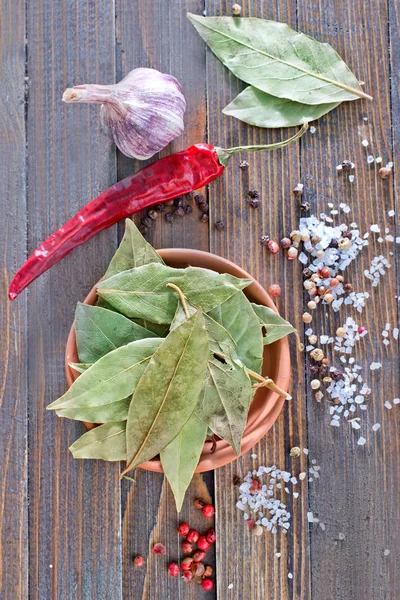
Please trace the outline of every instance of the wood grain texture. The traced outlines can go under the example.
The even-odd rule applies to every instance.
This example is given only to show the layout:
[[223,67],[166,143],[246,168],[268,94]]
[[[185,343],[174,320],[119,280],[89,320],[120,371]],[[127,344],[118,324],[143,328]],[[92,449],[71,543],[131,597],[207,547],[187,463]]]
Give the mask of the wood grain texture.
[[23,1],[10,0],[2,2],[0,25],[0,76],[2,83],[0,87],[0,176],[2,187],[2,223],[0,239],[0,249],[2,260],[2,267],[0,275],[0,329],[2,342],[0,346],[0,574],[0,598],[20,600],[28,598],[27,458],[27,359],[26,352],[27,322],[26,297],[11,307],[7,297],[8,285],[16,268],[25,258],[27,220],[26,216],[25,123],[25,6]]
[[[397,341],[384,347],[381,332],[388,321],[394,327],[398,320],[395,292],[396,267],[394,263],[380,287],[373,289],[363,274],[374,256],[382,254],[393,262],[388,252],[397,250],[393,243],[378,243],[376,234],[370,233],[370,244],[345,273],[357,291],[368,290],[371,296],[362,315],[347,307],[335,315],[329,310],[319,310],[315,327],[318,332],[333,331],[349,316],[367,327],[369,334],[358,346],[354,355],[372,392],[367,411],[362,415],[360,431],[354,431],[345,420],[340,428],[329,427],[328,403],[317,404],[312,396],[308,397],[309,454],[321,465],[321,479],[310,487],[310,510],[327,525],[325,532],[315,525],[311,525],[312,598],[394,598],[398,595],[393,575],[400,572],[394,527],[398,534],[399,504],[398,486],[399,480],[398,454],[400,413],[384,409],[384,402],[399,395],[400,384]],[[316,135],[304,139],[300,172],[314,213],[326,212],[328,200],[337,205],[345,201],[351,208],[348,218],[342,214],[340,222],[357,222],[362,232],[367,231],[372,223],[378,223],[383,232],[386,227],[393,233],[394,222],[386,213],[394,207],[392,180],[383,181],[378,177],[377,168],[366,164],[366,154],[383,157],[384,164],[392,158],[392,143],[388,49],[388,16],[386,3],[368,1],[354,4],[343,1],[300,2],[298,8],[298,26],[308,34],[332,44],[361,80],[374,98],[374,102],[360,101],[343,105],[318,123]],[[354,184],[336,173],[336,164],[347,157],[356,164]],[[382,362],[382,370],[371,372],[369,366],[372,361]],[[368,440],[364,447],[356,446],[360,434]],[[382,424],[381,430],[374,434],[370,428],[377,422]],[[365,137],[371,143],[367,150],[360,144]],[[371,19],[371,13],[379,9],[379,18]],[[339,531],[345,535],[344,541],[337,541]],[[333,363],[340,365],[337,355]],[[385,549],[392,551],[385,557]]]
[[[254,600],[308,599],[310,594],[308,530],[306,522],[307,500],[307,485],[301,484],[301,496],[296,500],[285,499],[293,516],[292,526],[286,536],[267,534],[260,538],[253,537],[235,505],[238,498],[238,488],[233,486],[233,476],[243,477],[258,465],[273,465],[297,475],[305,465],[305,456],[295,460],[289,458],[289,450],[293,446],[307,447],[307,434],[304,385],[304,357],[296,353],[293,342],[291,355],[293,368],[291,386],[294,398],[285,407],[275,426],[253,450],[258,458],[253,460],[250,452],[234,464],[216,471],[217,534],[219,541],[217,558],[218,597],[223,598]],[[209,200],[211,209],[210,246],[211,251],[226,257],[242,266],[267,288],[272,283],[280,282],[282,294],[277,303],[279,310],[298,327],[302,310],[301,265],[287,262],[282,256],[269,256],[259,242],[260,236],[266,234],[278,241],[296,219],[296,210],[290,191],[300,178],[300,145],[294,145],[286,150],[234,157],[222,178],[209,186]],[[208,126],[209,141],[225,147],[249,144],[264,144],[288,137],[288,130],[268,131],[251,127],[221,114],[222,109],[244,86],[222,66],[211,52],[207,52]],[[280,20],[296,26],[296,3],[250,1],[243,5],[243,15]],[[205,3],[208,16],[230,14],[230,2],[210,0]],[[256,209],[249,207],[249,189],[259,189],[262,199],[261,206]],[[221,233],[215,229],[215,220],[225,220],[225,230]],[[239,170],[239,161],[248,158],[249,170]],[[283,555],[279,558],[275,556],[278,551]],[[293,579],[288,578],[288,573],[293,573]]]
[[[178,523],[184,519],[205,533],[210,525],[192,505],[197,496],[211,498],[213,493],[213,473],[196,476],[187,493],[181,513],[177,515],[171,490],[162,475],[137,469],[134,476],[135,483],[124,482],[122,490],[123,542],[123,594],[125,600],[158,600],[162,598],[182,598],[196,600],[215,597],[213,592],[205,592],[197,585],[187,585],[183,579],[169,577],[166,571],[167,563],[182,556],[180,548],[181,541],[176,530]],[[204,3],[200,0],[189,0],[166,3],[161,0],[139,0],[133,4],[117,0],[116,9],[116,49],[117,79],[121,78],[133,68],[140,66],[153,68],[174,75],[181,83],[187,102],[185,118],[186,129],[182,136],[170,144],[159,156],[164,156],[198,142],[204,141],[206,133],[205,47],[192,28],[186,16],[187,12],[201,13]],[[175,220],[172,225],[160,217],[146,236],[155,247],[184,247],[208,250],[208,225],[199,222],[199,213],[193,202],[193,214]],[[118,178],[124,177],[144,164],[119,155],[118,162]],[[150,550],[155,542],[163,542],[168,548],[166,557],[153,555]],[[141,553],[146,559],[146,566],[141,570],[133,568],[132,557]],[[211,550],[206,557],[214,567],[214,554]]]
[[[67,448],[83,431],[83,425],[58,418],[45,410],[46,405],[65,391],[64,358],[65,343],[76,305],[104,272],[116,245],[116,228],[103,232],[75,251],[31,286],[29,297],[29,459],[30,599],[37,600],[51,599],[86,600],[94,598],[121,598],[121,569],[118,465],[74,460]],[[113,83],[115,76],[114,60],[115,40],[113,3],[108,0],[87,3],[76,0],[47,0],[27,4],[28,69],[30,85],[27,117],[29,252],[92,198],[116,179],[115,152],[100,126],[98,107],[71,106],[61,103],[62,91],[71,85],[86,82]]]

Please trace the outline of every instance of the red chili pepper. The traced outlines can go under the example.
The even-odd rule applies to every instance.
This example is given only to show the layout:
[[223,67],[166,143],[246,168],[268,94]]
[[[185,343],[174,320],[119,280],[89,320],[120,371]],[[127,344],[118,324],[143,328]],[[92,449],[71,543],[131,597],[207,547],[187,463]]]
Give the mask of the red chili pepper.
[[239,151],[254,151],[282,147],[298,139],[309,127],[305,122],[301,129],[289,139],[278,143],[265,146],[251,146],[226,149],[217,148],[209,144],[196,144],[182,151],[161,159],[111,186],[90,202],[58,230],[45,240],[31,255],[12,280],[8,293],[10,300],[14,300],[29,284],[73,250],[96,234],[123,219],[147,207],[167,201],[200,188],[221,176],[231,156]]

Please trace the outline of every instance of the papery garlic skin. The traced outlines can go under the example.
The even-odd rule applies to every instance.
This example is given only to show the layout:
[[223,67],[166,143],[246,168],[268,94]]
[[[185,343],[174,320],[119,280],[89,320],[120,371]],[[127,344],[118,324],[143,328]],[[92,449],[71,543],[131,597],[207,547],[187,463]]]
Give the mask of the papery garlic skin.
[[95,103],[101,104],[101,116],[104,123],[108,128],[113,141],[123,154],[129,157],[144,160],[149,158],[164,148],[184,131],[183,117],[186,106],[186,102],[179,83],[174,77],[149,68],[139,68],[133,70],[117,84],[109,85],[100,85],[92,84],[76,86],[65,91],[63,97],[64,102]]

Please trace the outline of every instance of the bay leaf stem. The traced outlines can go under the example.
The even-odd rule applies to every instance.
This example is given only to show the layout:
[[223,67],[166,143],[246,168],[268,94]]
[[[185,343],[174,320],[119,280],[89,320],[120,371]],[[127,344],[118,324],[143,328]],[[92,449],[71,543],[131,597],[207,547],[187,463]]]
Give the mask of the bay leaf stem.
[[186,299],[182,291],[179,287],[172,283],[168,283],[167,286],[171,288],[178,293],[185,313],[186,318],[188,319],[190,318],[190,314],[186,303]]
[[256,387],[266,387],[288,400],[292,397],[286,392],[277,386],[272,379],[268,377],[264,377],[249,369],[246,369],[249,376],[257,381]]

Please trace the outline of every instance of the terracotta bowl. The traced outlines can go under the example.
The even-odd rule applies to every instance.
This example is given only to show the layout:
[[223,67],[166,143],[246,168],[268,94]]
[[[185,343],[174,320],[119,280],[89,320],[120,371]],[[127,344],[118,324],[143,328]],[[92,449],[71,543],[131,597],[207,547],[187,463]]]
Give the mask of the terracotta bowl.
[[[283,398],[266,388],[260,388],[255,395],[249,411],[247,425],[242,439],[241,450],[241,455],[245,453],[257,443],[274,424],[285,402]],[[184,268],[190,265],[210,269],[220,273],[228,273],[239,278],[253,278],[249,274],[234,263],[210,253],[195,250],[174,248],[158,250],[167,265],[177,268]],[[288,390],[290,374],[290,362],[289,345],[286,337],[276,342],[264,347],[263,364],[262,374],[272,378],[279,387],[286,391]],[[230,445],[223,440],[218,439],[215,451],[211,453],[211,443],[207,442],[204,447],[196,472],[203,472],[217,468],[234,461],[237,457]],[[66,375],[69,388],[80,374],[68,366],[68,362],[79,362],[76,346],[76,338],[74,325],[72,325],[69,335],[66,348]],[[267,306],[277,311],[276,307],[267,293],[258,282],[255,281],[243,290],[247,297],[253,302]],[[141,465],[142,468],[152,471],[162,472],[160,460],[156,458]],[[93,305],[97,297],[95,286],[84,300],[85,304]],[[94,424],[86,424],[87,428],[93,428]]]

